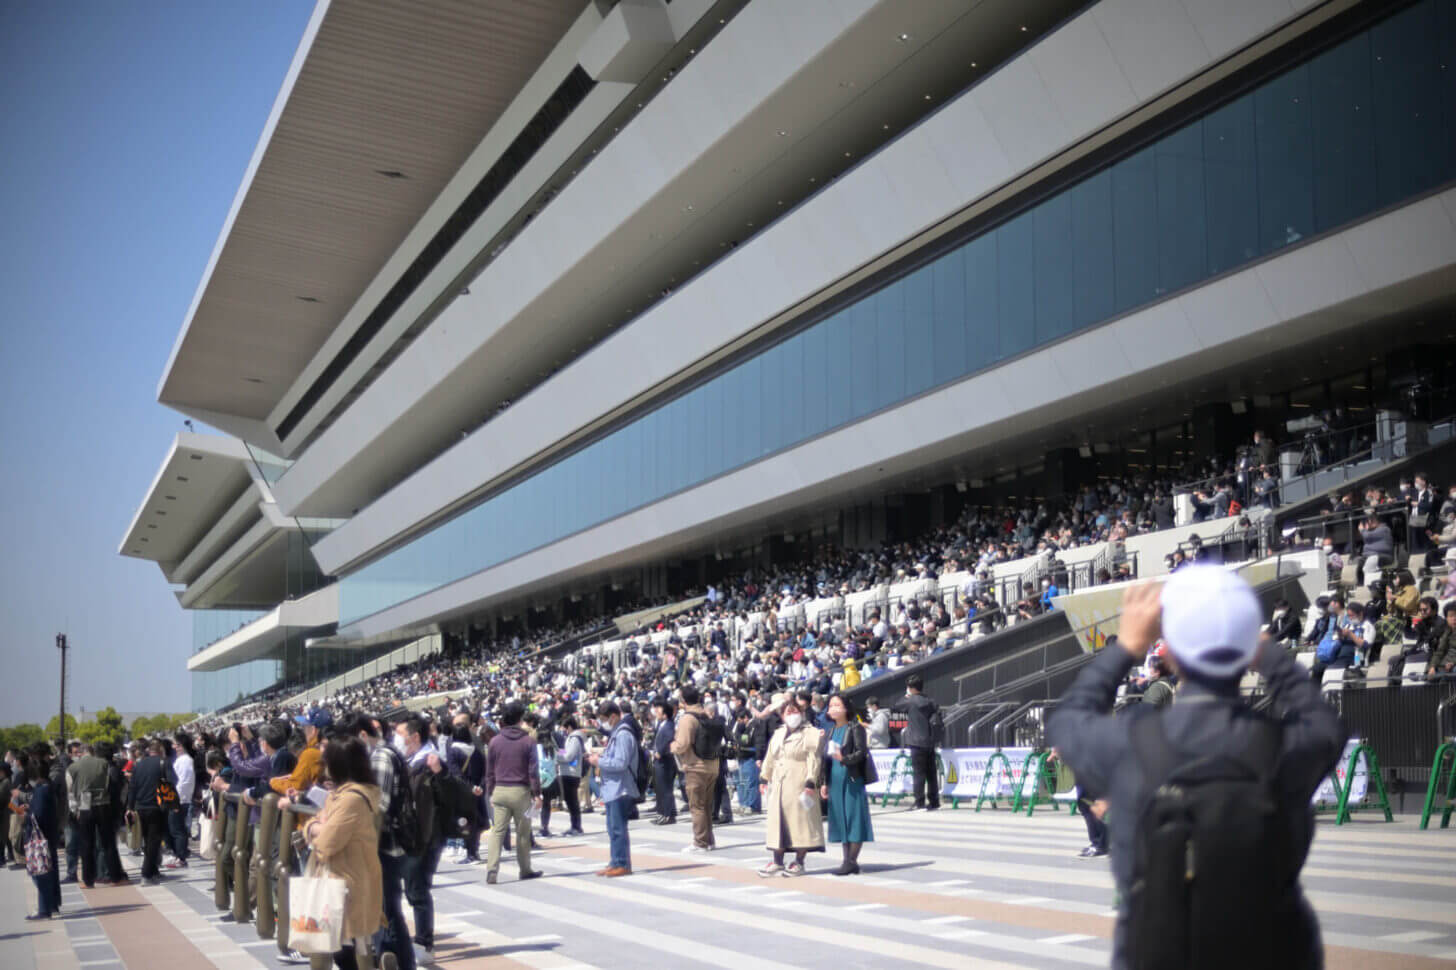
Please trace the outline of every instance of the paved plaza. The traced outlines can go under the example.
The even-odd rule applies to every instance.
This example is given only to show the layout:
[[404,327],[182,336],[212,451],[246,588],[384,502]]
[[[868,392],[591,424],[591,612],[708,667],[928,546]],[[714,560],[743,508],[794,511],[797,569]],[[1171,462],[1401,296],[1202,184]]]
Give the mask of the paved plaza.
[[[554,970],[625,970],[682,965],[733,969],[815,967],[1063,968],[1107,966],[1113,892],[1107,861],[1074,858],[1085,842],[1082,821],[1064,813],[1041,812],[1032,818],[969,808],[917,814],[893,807],[875,811],[876,842],[863,851],[864,876],[838,879],[828,873],[839,853],[811,857],[806,877],[762,879],[753,872],[763,861],[762,822],[741,822],[718,830],[720,850],[709,856],[683,855],[691,827],[633,824],[634,876],[610,881],[592,875],[607,859],[602,814],[586,815],[586,837],[548,840],[534,858],[548,878],[517,885],[512,860],[503,865],[501,885],[488,888],[483,867],[443,863],[436,883],[438,963],[449,967]],[[1342,828],[1322,819],[1303,882],[1322,920],[1329,968],[1417,970],[1456,960],[1456,830],[1419,831],[1411,815],[1390,824],[1358,817]],[[158,887],[85,890],[64,886],[64,919],[29,924],[21,918],[34,904],[34,888],[21,870],[0,872],[0,966],[8,970],[199,968],[245,969],[281,967],[273,940],[259,940],[252,926],[220,923],[213,909],[211,865],[194,860],[192,869]],[[138,859],[123,856],[134,877]]]

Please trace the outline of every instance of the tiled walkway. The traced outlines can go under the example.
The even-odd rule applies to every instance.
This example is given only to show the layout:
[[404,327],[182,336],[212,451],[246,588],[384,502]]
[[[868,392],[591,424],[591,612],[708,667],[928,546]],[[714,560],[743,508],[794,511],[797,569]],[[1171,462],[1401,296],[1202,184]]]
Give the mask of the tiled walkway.
[[[1107,966],[1113,887],[1106,861],[1074,858],[1086,839],[1081,820],[1062,813],[1011,817],[1006,811],[913,813],[893,809],[875,811],[876,840],[861,856],[866,875],[842,879],[828,874],[839,853],[810,857],[808,877],[764,880],[753,872],[764,860],[761,822],[742,822],[719,829],[720,850],[708,856],[683,855],[691,828],[633,823],[634,876],[610,881],[591,875],[606,863],[603,817],[588,814],[586,838],[548,840],[534,859],[548,878],[517,885],[513,858],[505,860],[499,886],[487,887],[483,867],[443,864],[436,883],[438,962],[462,970],[529,967],[538,970],[638,970],[690,960],[697,966],[730,968],[926,966],[930,967],[1047,968]],[[1331,970],[1414,970],[1456,962],[1456,830],[1419,832],[1410,816],[1387,824],[1357,819],[1339,829],[1323,819],[1303,882],[1321,917]],[[272,940],[259,940],[252,926],[220,923],[213,909],[211,866],[194,860],[193,869],[159,887],[87,890],[64,886],[64,919],[39,924],[22,921],[35,900],[30,881],[21,870],[0,871],[0,968],[18,970],[222,968],[229,970],[282,967]]]

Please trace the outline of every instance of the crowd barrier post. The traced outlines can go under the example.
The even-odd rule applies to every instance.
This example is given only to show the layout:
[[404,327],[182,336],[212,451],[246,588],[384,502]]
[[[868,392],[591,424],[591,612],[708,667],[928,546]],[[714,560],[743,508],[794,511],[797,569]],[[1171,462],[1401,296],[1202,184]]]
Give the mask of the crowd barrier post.
[[999,788],[994,785],[996,765],[999,762],[1009,782],[1014,785],[1014,779],[1009,762],[1004,753],[998,748],[988,759],[974,810],[979,812],[984,801],[990,798],[992,810],[997,808]]
[[[1362,742],[1350,754],[1346,769],[1344,786],[1340,786],[1337,778],[1336,785],[1338,794],[1336,825],[1349,821],[1353,811],[1364,808],[1378,808],[1382,810],[1387,822],[1393,822],[1393,816],[1383,782],[1380,776],[1378,759],[1372,747]],[[1364,799],[1352,804],[1350,794],[1353,789],[1357,762],[1362,755],[1366,757],[1367,785]],[[1378,801],[1372,802],[1370,792],[1373,787]]]
[[[227,868],[223,863],[223,859],[230,859],[233,846],[232,840],[228,838],[227,809],[230,804],[236,810],[239,806],[239,796],[235,793],[223,793],[219,801],[219,812],[218,821],[223,824],[214,826],[215,842],[214,866],[215,870],[214,893],[214,902],[218,911],[230,910],[230,901],[231,887],[227,878]],[[234,837],[236,833],[236,823],[231,829]]]
[[255,910],[255,927],[260,939],[269,939],[274,936],[276,923],[272,889],[274,882],[273,859],[279,814],[278,806],[279,796],[271,792],[260,801],[260,819],[252,857],[253,881],[257,894]]
[[251,814],[250,806],[240,801],[237,807],[237,820],[232,855],[232,913],[237,924],[242,924],[251,920],[251,911],[249,885],[253,836],[252,828],[248,820]]
[[1420,830],[1426,830],[1434,807],[1442,772],[1447,770],[1446,760],[1450,757],[1451,761],[1445,793],[1445,801],[1442,813],[1440,828],[1448,828],[1453,809],[1453,798],[1456,798],[1456,745],[1449,741],[1441,744],[1435,753],[1420,821]]

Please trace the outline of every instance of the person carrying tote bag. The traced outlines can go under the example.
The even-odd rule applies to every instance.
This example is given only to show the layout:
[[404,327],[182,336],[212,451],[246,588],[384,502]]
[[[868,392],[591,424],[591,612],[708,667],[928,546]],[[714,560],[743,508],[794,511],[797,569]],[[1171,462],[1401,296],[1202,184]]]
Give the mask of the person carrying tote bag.
[[332,790],[320,814],[306,824],[303,832],[311,848],[309,875],[290,882],[291,920],[290,943],[301,952],[326,952],[338,942],[333,952],[334,965],[345,970],[357,969],[356,948],[371,938],[382,925],[383,884],[378,855],[378,829],[375,821],[381,798],[364,744],[356,738],[328,742],[323,751],[324,772]]

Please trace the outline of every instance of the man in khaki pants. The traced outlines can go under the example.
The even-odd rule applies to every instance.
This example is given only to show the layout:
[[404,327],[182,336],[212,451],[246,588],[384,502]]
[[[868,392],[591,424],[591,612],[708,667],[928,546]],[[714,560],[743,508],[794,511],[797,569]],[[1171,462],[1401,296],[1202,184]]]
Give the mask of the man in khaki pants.
[[520,727],[525,710],[521,701],[508,702],[501,715],[502,731],[489,742],[486,764],[485,788],[493,809],[493,820],[487,854],[487,884],[497,884],[502,842],[513,818],[516,826],[516,846],[520,880],[537,878],[543,873],[531,869],[530,858],[532,828],[527,818],[528,811],[542,802],[536,739]]
[[[670,750],[677,758],[682,769],[693,829],[693,845],[683,851],[690,853],[705,853],[715,848],[711,814],[713,793],[718,775],[722,743],[722,727],[707,715],[701,704],[701,692],[690,682],[681,688],[683,707]],[[706,751],[707,758],[697,752],[700,747],[715,749]],[[707,732],[701,744],[698,735],[703,732]]]

